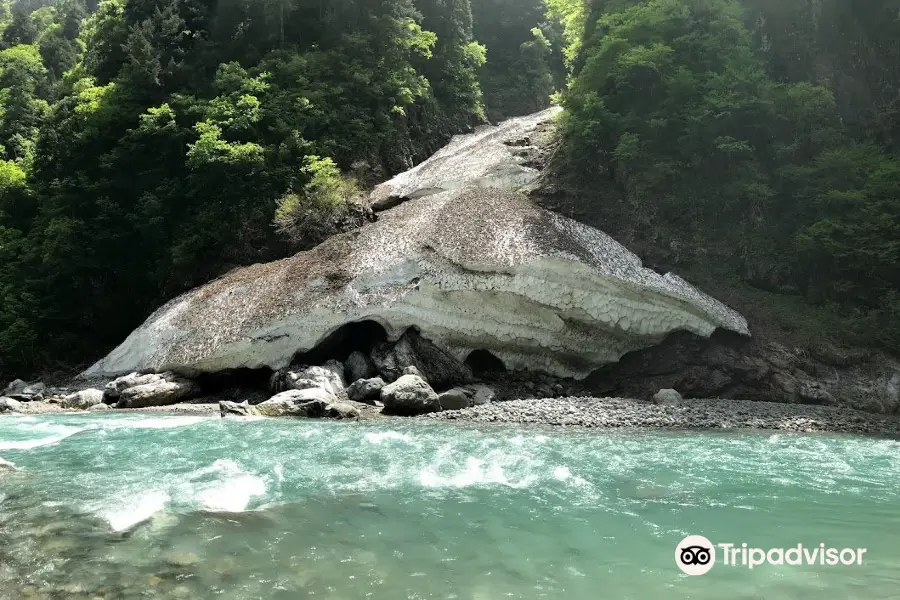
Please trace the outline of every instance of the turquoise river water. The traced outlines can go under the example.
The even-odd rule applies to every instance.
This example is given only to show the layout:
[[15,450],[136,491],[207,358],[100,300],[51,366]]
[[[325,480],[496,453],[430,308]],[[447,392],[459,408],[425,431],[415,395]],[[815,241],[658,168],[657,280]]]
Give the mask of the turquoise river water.
[[[474,426],[395,420],[361,423],[290,420],[221,420],[217,418],[103,414],[0,417],[0,455],[21,470],[0,475],[0,598],[35,598],[410,599],[486,600],[555,598],[570,600],[679,598],[780,599],[900,598],[900,441],[869,438],[741,432],[592,432],[567,429]],[[753,569],[717,564],[704,576],[683,575],[674,562],[676,545],[688,534],[765,549],[794,546],[867,548],[862,565],[762,565]]]

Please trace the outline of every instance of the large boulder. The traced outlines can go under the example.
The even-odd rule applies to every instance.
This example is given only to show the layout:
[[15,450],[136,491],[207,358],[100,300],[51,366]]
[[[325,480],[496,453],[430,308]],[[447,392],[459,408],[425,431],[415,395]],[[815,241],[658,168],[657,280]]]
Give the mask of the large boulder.
[[220,414],[222,418],[237,416],[237,417],[258,416],[259,415],[254,406],[251,406],[248,401],[238,403],[231,401],[219,401]]
[[471,389],[471,397],[473,405],[478,406],[494,402],[496,398],[496,393],[494,389],[488,386],[481,384],[477,384],[468,387]]
[[458,410],[467,408],[473,405],[470,395],[462,388],[455,388],[444,392],[439,395],[439,402],[442,410]]
[[15,379],[9,383],[3,391],[2,395],[8,397],[14,394],[20,394],[28,387],[28,383],[23,380],[19,379]]
[[199,393],[199,388],[196,383],[190,380],[167,374],[158,380],[129,387],[121,391],[116,408],[140,408],[171,405],[193,397]]
[[[749,334],[744,318],[673,274],[661,275],[643,266],[639,258],[602,232],[537,206],[517,190],[536,181],[539,175],[509,143],[528,137],[556,115],[550,110],[459,136],[427,161],[376,188],[372,201],[390,198],[409,199],[356,231],[331,237],[314,248],[279,261],[237,269],[162,306],[113,351],[86,371],[84,376],[115,376],[135,371],[175,371],[187,376],[239,368],[286,368],[298,352],[310,352],[348,324],[369,321],[381,324],[390,342],[397,342],[410,327],[460,365],[476,350],[488,351],[511,370],[543,371],[562,377],[582,377],[632,351],[656,344],[676,330],[709,337],[718,327]],[[442,386],[425,364],[396,362],[401,369],[414,364],[433,385]],[[388,363],[382,376],[395,367]]]
[[0,397],[0,413],[9,412],[17,412],[21,411],[23,407],[22,403],[12,398],[6,397]]
[[653,395],[652,399],[655,404],[662,405],[677,405],[682,401],[682,397],[680,393],[673,389],[662,389]]
[[2,395],[21,402],[25,402],[40,401],[44,399],[46,392],[46,386],[41,381],[33,384],[29,384],[19,379],[11,382],[4,391]]
[[351,384],[347,390],[347,394],[350,400],[358,402],[364,402],[371,403],[380,397],[381,391],[385,385],[385,381],[377,376],[376,378],[362,379],[358,380]]
[[320,418],[325,416],[327,407],[337,401],[336,397],[319,387],[313,388],[289,390],[278,394],[266,401],[252,407],[252,414],[271,417],[286,416],[314,418]]
[[95,405],[102,403],[104,398],[104,392],[98,389],[91,388],[91,389],[82,390],[69,395],[63,398],[59,403],[62,408],[73,409],[85,410],[89,409]]
[[124,390],[134,387],[153,383],[157,383],[165,379],[164,375],[156,374],[146,374],[142,375],[135,372],[129,374],[115,379],[106,384],[104,391],[104,402],[108,404],[115,404]]
[[384,413],[404,416],[413,416],[433,412],[440,412],[441,406],[438,395],[422,378],[414,375],[404,375],[394,382],[387,385],[381,390],[381,400],[384,404]]
[[340,420],[358,420],[360,417],[360,411],[352,402],[336,402],[326,406],[325,411],[327,417]]
[[258,416],[281,417],[285,416],[313,418],[326,417],[336,419],[348,419],[358,420],[360,416],[360,410],[352,402],[340,402],[320,389],[307,389],[303,390],[291,390],[283,392],[260,404],[252,405],[247,401],[239,403],[228,401],[219,401],[220,414],[223,418],[230,417],[239,417]]

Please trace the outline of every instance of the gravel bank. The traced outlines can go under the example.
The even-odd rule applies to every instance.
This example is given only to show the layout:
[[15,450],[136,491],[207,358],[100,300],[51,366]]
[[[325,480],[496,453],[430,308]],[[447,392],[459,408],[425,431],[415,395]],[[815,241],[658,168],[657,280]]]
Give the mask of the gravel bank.
[[42,401],[22,403],[21,410],[17,413],[6,413],[11,414],[38,415],[43,414],[96,414],[100,415],[109,414],[131,414],[150,413],[172,415],[190,415],[195,416],[202,415],[219,416],[219,403],[182,403],[166,406],[130,409],[110,409],[98,412],[73,409],[64,409],[58,403]]
[[684,400],[677,404],[661,405],[623,398],[572,398],[530,400],[515,400],[432,414],[421,418],[436,420],[498,423],[534,424],[593,428],[692,429],[755,429],[803,432],[826,432],[876,435],[900,438],[900,417],[871,414],[845,408],[732,400]]

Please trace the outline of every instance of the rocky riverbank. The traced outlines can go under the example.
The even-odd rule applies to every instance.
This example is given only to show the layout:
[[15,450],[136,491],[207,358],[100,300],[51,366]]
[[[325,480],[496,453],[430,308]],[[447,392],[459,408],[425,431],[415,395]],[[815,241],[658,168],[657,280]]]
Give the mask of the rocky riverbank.
[[[461,409],[426,414],[418,418],[438,421],[572,427],[594,429],[742,429],[812,433],[819,432],[882,436],[900,439],[900,420],[895,416],[886,416],[842,408],[753,401],[715,399],[691,399],[663,405],[633,399],[615,398],[567,397],[556,398],[508,400]],[[233,416],[228,410],[223,411],[221,402],[208,401],[183,403],[166,406],[100,411],[105,414],[136,414],[145,413],[188,416]],[[51,402],[34,402],[24,405],[18,414],[31,415],[55,413],[83,413],[78,409],[67,409]],[[404,417],[385,415],[379,407],[351,402],[358,413],[350,416],[351,420],[366,420]]]
[[462,422],[547,425],[603,429],[626,428],[653,429],[753,429],[811,433],[821,432],[873,435],[900,438],[900,420],[895,416],[884,416],[843,408],[750,401],[714,399],[676,401],[669,404],[659,404],[624,398],[603,398],[575,397],[570,398],[515,400],[426,415],[422,419]]

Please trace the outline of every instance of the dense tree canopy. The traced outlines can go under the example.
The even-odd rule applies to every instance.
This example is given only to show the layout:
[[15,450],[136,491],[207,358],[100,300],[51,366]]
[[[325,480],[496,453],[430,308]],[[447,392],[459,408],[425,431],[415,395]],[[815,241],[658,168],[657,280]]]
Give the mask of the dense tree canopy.
[[[356,218],[351,208],[357,189],[420,162],[451,136],[486,120],[480,80],[490,48],[477,41],[470,0],[183,0],[14,0],[0,3],[0,319],[0,373],[40,367],[50,361],[77,363],[116,342],[165,299],[240,265],[272,259],[316,243],[344,220]],[[503,115],[547,105],[552,88],[540,75],[521,83],[518,91],[532,98],[529,104],[502,109]],[[527,33],[543,21],[543,3],[536,2],[528,22],[515,25]],[[540,72],[545,52],[529,64]]]
[[857,333],[900,350],[900,298],[900,204],[898,140],[900,2],[861,3],[845,0],[550,0],[552,9],[566,25],[567,55],[573,74],[565,96],[564,149],[561,172],[582,189],[607,189],[592,209],[609,228],[623,234],[668,266],[709,267],[739,273],[748,283],[781,293],[801,294],[811,303],[839,306]]
[[554,91],[565,108],[558,171],[591,199],[597,223],[671,267],[714,266],[759,287],[840,308],[857,331],[892,348],[900,349],[900,187],[900,61],[900,0],[251,0],[0,0],[0,375],[19,374],[57,363],[81,364],[118,341],[163,301],[236,266],[281,257],[365,217],[354,203],[364,187],[419,162],[458,131],[546,107]]

